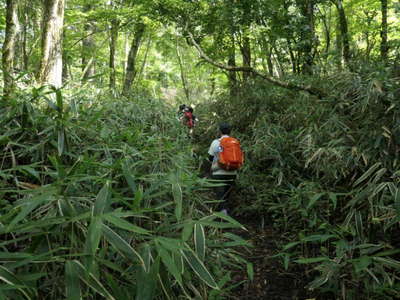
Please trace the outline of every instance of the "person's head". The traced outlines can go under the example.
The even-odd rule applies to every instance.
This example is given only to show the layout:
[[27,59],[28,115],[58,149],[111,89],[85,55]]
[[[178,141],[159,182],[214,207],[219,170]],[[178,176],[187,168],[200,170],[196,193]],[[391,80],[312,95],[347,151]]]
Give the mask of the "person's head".
[[225,135],[229,135],[231,131],[231,125],[227,123],[224,122],[219,124],[219,130],[221,134]]
[[179,107],[179,110],[182,111],[186,108],[186,105],[185,104],[181,104]]
[[189,106],[188,108],[187,106],[188,111],[192,113],[193,113],[193,108]]

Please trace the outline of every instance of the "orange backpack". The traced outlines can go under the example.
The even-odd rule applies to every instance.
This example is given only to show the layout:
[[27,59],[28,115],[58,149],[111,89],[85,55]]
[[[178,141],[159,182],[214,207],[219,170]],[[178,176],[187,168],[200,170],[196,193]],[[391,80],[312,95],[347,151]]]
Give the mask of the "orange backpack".
[[244,154],[241,149],[240,143],[237,139],[230,137],[225,137],[220,140],[220,148],[218,164],[222,169],[230,171],[231,170],[236,170],[243,166],[244,160]]

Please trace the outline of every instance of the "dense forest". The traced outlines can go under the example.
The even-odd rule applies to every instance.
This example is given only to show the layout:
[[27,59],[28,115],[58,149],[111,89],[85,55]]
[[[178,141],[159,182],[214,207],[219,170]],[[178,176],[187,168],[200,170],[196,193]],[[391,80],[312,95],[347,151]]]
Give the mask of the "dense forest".
[[[7,0],[0,2],[2,52],[0,117],[0,299],[393,299],[400,298],[400,56],[400,2],[386,0]],[[246,157],[229,200],[229,214],[220,213],[213,190],[221,184],[209,179],[208,149],[221,121],[232,125],[232,135],[240,140]],[[198,119],[191,133],[177,118],[178,106],[184,103],[192,106]]]

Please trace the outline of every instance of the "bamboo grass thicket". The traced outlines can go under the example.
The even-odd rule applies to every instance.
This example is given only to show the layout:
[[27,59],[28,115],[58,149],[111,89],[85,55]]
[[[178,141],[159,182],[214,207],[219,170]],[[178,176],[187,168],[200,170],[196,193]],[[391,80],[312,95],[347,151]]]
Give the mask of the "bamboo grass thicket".
[[100,296],[109,299],[123,299],[190,298],[194,295],[205,297],[211,293],[214,297],[229,293],[231,270],[249,264],[231,249],[249,244],[235,234],[225,235],[224,231],[243,227],[232,218],[214,212],[204,202],[209,200],[206,193],[193,192],[207,188],[208,183],[197,175],[186,134],[175,117],[174,111],[157,99],[144,99],[136,101],[125,99],[109,99],[107,95],[97,95],[96,99],[83,91],[67,96],[65,91],[44,87],[32,93],[20,91],[21,96],[17,102],[0,110],[0,126],[3,130],[0,135],[0,189],[1,273],[0,296],[9,299],[82,299],[94,299]]

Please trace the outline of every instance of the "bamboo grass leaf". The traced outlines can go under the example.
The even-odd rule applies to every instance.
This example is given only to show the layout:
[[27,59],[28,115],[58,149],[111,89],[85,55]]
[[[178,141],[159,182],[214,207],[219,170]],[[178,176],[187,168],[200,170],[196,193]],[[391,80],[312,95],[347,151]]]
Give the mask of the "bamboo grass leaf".
[[172,186],[172,191],[175,203],[175,215],[178,221],[180,221],[182,217],[182,191],[181,186],[177,183],[173,183]]
[[201,261],[204,261],[205,255],[205,247],[206,249],[205,240],[205,234],[203,226],[200,224],[195,224],[194,227],[194,240],[196,252],[198,256]]
[[248,274],[250,280],[252,281],[254,278],[254,271],[253,264],[251,263],[247,263],[246,266],[247,270],[247,274]]
[[214,215],[217,216],[222,219],[237,227],[247,231],[247,229],[241,224],[237,221],[231,217],[223,213],[219,212],[214,212]]
[[360,177],[354,182],[353,186],[355,187],[360,184],[360,183],[364,181],[370,176],[371,176],[374,171],[381,166],[381,163],[378,162],[372,166]]
[[93,214],[94,216],[98,216],[102,215],[109,204],[110,196],[111,196],[110,189],[110,183],[111,182],[107,181],[98,194],[94,205]]
[[34,299],[32,294],[27,286],[11,272],[5,267],[4,266],[0,266],[0,280],[4,282],[9,285],[10,288],[16,289],[20,291],[26,298],[27,299]]
[[307,210],[308,210],[314,206],[314,204],[326,193],[317,193],[319,194],[314,195],[310,200],[307,206]]
[[142,269],[141,270],[138,275],[136,289],[136,295],[135,300],[150,300],[154,299],[157,290],[157,286],[158,276],[160,268],[160,258],[157,258],[153,264],[148,272]]
[[117,227],[132,232],[145,235],[149,235],[151,234],[150,231],[147,230],[138,226],[134,225],[131,223],[112,214],[105,214],[103,218]]
[[65,148],[65,132],[63,128],[60,128],[57,133],[58,135],[57,143],[58,155],[59,156],[61,157],[63,155]]
[[141,185],[139,185],[139,187],[135,192],[135,196],[133,200],[133,209],[137,211],[140,209],[140,203],[142,202],[144,194],[143,191],[143,186]]
[[158,237],[154,240],[157,242],[161,244],[162,244],[163,247],[173,252],[185,249],[185,247],[181,240],[170,238],[162,237]]
[[187,242],[192,234],[194,225],[192,220],[186,220],[183,227],[182,234],[182,241],[186,242],[186,240]]
[[75,267],[74,266],[72,261],[67,261],[65,265],[65,270],[66,290],[66,294],[67,300],[80,300],[81,298],[81,290],[79,278],[79,274],[77,268]]
[[168,252],[168,251],[163,248],[159,243],[156,243],[157,247],[157,251],[161,258],[161,260],[166,267],[167,269],[173,276],[182,287],[183,285],[181,273],[175,264],[171,256]]
[[184,264],[182,255],[178,252],[172,252],[172,256],[174,261],[174,263],[177,267],[180,273],[183,274],[184,272]]
[[102,234],[102,227],[103,223],[101,218],[94,216],[96,217],[92,217],[92,218],[88,231],[85,247],[86,251],[85,252],[93,256],[94,256],[98,248]]
[[103,224],[103,231],[107,240],[125,257],[129,259],[131,261],[135,263],[139,263],[144,269],[146,266],[142,257],[140,256],[138,252],[133,249],[132,246],[116,233],[111,229],[107,226]]
[[109,300],[115,300],[115,299],[107,290],[96,277],[83,266],[79,261],[75,260],[72,260],[69,267],[71,270],[71,272],[78,274],[80,279],[85,282],[87,286],[88,286],[98,293],[104,297]]
[[400,262],[391,258],[385,257],[373,257],[372,259],[376,262],[380,262],[382,264],[386,266],[391,267],[398,270],[400,269]]
[[216,289],[220,289],[219,288],[216,282],[213,277],[204,265],[203,263],[194,252],[188,245],[186,245],[186,249],[181,251],[182,256],[183,256],[189,265],[199,278],[212,288]]
[[131,189],[133,193],[136,193],[137,189],[134,177],[131,175],[131,171],[126,162],[125,162],[123,163],[122,164],[122,168],[123,174],[128,185]]
[[22,208],[21,212],[11,221],[8,227],[8,231],[9,230],[15,225],[21,221],[40,205],[51,200],[53,195],[54,195],[55,190],[52,188],[44,187],[40,189],[40,193],[24,201],[21,206]]

